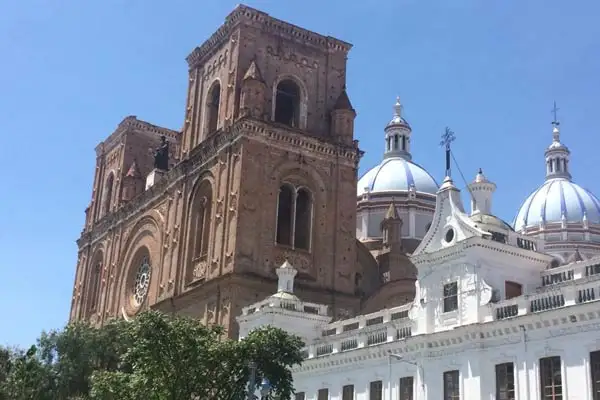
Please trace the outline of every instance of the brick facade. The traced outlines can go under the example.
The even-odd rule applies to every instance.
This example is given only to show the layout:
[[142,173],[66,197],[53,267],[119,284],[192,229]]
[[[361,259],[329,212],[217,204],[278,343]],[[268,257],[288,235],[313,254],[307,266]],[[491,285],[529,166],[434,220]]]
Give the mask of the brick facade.
[[[184,125],[181,132],[158,127],[128,116],[111,136],[97,147],[97,164],[91,203],[86,212],[86,225],[78,242],[79,253],[70,319],[89,319],[97,324],[114,317],[129,317],[147,307],[193,316],[205,322],[222,324],[232,337],[238,335],[234,317],[246,306],[273,293],[277,287],[275,270],[286,258],[298,269],[297,294],[313,302],[329,304],[337,318],[357,313],[365,297],[375,292],[379,284],[377,263],[355,236],[357,164],[362,154],[353,138],[354,111],[345,91],[346,59],[352,45],[302,29],[245,6],[238,6],[214,35],[189,55],[189,84]],[[153,170],[153,150],[163,134],[170,143],[171,167],[158,182],[144,191],[145,177]],[[290,243],[277,242],[283,229],[280,221],[286,210],[281,192],[283,187],[293,189]],[[150,272],[140,273],[140,265],[147,260]]]

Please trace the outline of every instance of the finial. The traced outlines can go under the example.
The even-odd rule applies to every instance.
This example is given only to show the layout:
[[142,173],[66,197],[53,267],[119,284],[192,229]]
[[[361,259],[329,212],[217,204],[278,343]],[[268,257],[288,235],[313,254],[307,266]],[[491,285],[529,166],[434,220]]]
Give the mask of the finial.
[[478,171],[478,174],[482,175],[483,173],[481,166]]
[[557,118],[557,113],[559,109],[557,106],[556,101],[554,101],[552,110],[553,118],[552,125],[556,126],[560,125],[560,123]]
[[559,128],[560,122],[559,122],[557,117],[557,113],[559,109],[557,106],[556,101],[554,101],[552,112],[553,116],[553,122],[552,120],[553,130],[553,141],[556,142],[560,142],[560,132]]
[[403,108],[402,104],[401,104],[399,96],[397,96],[395,105],[394,106],[394,117],[401,117],[402,108]]
[[451,177],[451,166],[450,162],[451,148],[451,143],[455,140],[455,136],[453,131],[451,131],[449,127],[445,127],[445,132],[442,136],[442,140],[440,143],[440,145],[445,147],[446,157],[446,177]]

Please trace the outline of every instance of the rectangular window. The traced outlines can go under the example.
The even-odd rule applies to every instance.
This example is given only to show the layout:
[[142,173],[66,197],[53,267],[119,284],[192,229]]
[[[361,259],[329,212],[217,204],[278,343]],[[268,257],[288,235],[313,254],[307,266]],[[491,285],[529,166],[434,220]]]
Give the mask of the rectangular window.
[[458,287],[457,282],[453,282],[448,284],[444,285],[443,290],[443,311],[448,312],[453,311],[458,309]]
[[515,400],[515,388],[514,384],[515,380],[514,371],[514,363],[503,363],[495,366],[496,374],[496,400]]
[[590,354],[590,364],[592,385],[592,400],[600,400],[600,351],[596,351],[591,353]]
[[541,389],[541,400],[563,400],[562,387],[561,364],[561,358],[557,356],[541,358],[539,361]]
[[342,400],[354,400],[354,386],[352,385],[344,385],[342,391]]
[[329,400],[329,396],[328,389],[319,389],[318,392],[317,400]]
[[414,380],[413,377],[402,377],[404,378],[400,378],[399,385],[399,400],[413,400],[413,384]]
[[519,284],[515,282],[507,281],[505,283],[505,296],[506,300],[513,298],[518,297],[522,295],[522,285]]
[[382,381],[371,381],[370,384],[369,396],[369,400],[382,400],[382,392],[383,386]]
[[444,387],[444,395],[443,400],[460,400],[460,393],[459,372],[457,369],[452,371],[448,371],[443,373]]
[[305,393],[303,392],[299,392],[295,394],[295,400],[305,400]]

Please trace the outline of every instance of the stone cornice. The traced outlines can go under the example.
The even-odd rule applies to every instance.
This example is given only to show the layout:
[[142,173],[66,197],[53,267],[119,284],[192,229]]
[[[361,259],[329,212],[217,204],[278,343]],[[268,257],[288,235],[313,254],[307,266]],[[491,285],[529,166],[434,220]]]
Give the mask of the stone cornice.
[[337,157],[347,165],[357,166],[364,152],[359,149],[357,140],[350,146],[334,142],[329,138],[309,135],[305,132],[300,130],[294,130],[287,127],[283,127],[275,126],[269,123],[249,118],[245,118],[240,120],[234,125],[234,129],[242,132],[244,136],[262,141],[270,146],[282,149],[288,151],[290,147],[299,150],[305,150],[307,154],[327,161],[331,161],[332,157]]
[[389,354],[401,354],[406,361],[418,361],[424,358],[446,357],[459,354],[466,351],[519,343],[523,341],[523,328],[527,334],[528,340],[542,341],[546,338],[584,332],[592,332],[600,329],[600,312],[597,301],[563,308],[482,324],[473,324],[458,327],[452,330],[429,334],[412,336],[399,340],[321,356],[305,360],[302,365],[293,369],[293,373],[316,373],[323,374],[330,370],[334,370],[364,368],[364,362],[387,363]]
[[186,60],[190,69],[194,68],[200,65],[218,49],[227,40],[237,26],[241,24],[259,26],[262,31],[286,38],[315,48],[324,49],[328,52],[340,52],[348,53],[352,46],[351,44],[329,36],[324,36],[299,27],[278,19],[272,17],[268,14],[250,7],[243,5],[239,5],[225,18],[225,22],[221,25],[213,35],[200,46],[195,48]]
[[456,245],[441,249],[432,253],[423,253],[410,259],[416,267],[423,264],[437,264],[465,256],[464,251],[469,248],[478,247],[502,253],[540,263],[547,264],[551,261],[552,257],[542,253],[524,249],[507,244],[502,243],[491,240],[478,237],[471,237],[457,243]]
[[114,148],[118,143],[123,134],[132,130],[153,133],[159,136],[163,135],[175,141],[178,141],[181,134],[181,132],[162,127],[140,120],[135,116],[126,116],[119,124],[113,133],[96,147],[97,155],[108,152]]
[[[416,211],[426,211],[430,213],[435,210],[435,197],[433,197],[431,203],[426,203],[427,199],[408,200],[405,196],[401,197],[390,195],[385,195],[384,198],[376,198],[374,195],[367,200],[362,199],[363,196],[357,196],[357,211],[366,210],[379,209],[383,208],[388,209],[390,202],[390,198],[393,198],[397,207],[401,209],[413,209]],[[392,191],[387,193],[393,193]]]

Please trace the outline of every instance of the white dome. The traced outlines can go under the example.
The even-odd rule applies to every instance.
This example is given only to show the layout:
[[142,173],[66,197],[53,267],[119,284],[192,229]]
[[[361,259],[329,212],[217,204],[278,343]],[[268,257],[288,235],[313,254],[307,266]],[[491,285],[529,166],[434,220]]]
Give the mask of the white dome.
[[513,224],[516,231],[521,231],[527,227],[537,227],[541,224],[556,223],[562,223],[563,214],[567,223],[583,223],[585,215],[588,224],[600,224],[600,200],[589,191],[572,182],[566,178],[553,178],[548,180],[528,197],[520,208]]
[[369,193],[404,191],[408,191],[413,184],[416,192],[426,193],[435,195],[438,189],[438,185],[433,177],[423,168],[417,164],[405,159],[401,157],[390,157],[384,159],[381,163],[367,172],[359,179],[357,187],[357,195],[361,196],[367,188]]

